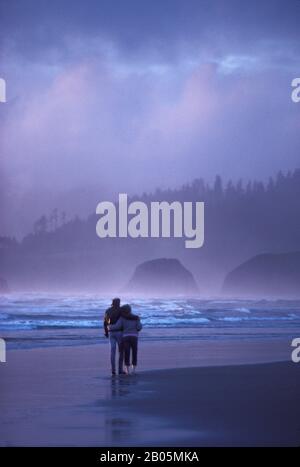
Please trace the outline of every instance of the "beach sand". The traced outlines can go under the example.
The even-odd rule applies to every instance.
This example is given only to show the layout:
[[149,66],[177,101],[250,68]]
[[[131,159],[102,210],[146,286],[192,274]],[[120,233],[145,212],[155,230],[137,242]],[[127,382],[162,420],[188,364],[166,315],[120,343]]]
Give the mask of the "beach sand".
[[7,355],[7,363],[0,365],[0,445],[8,446],[179,446],[300,445],[300,409],[299,404],[300,366],[290,361],[290,344],[289,340],[253,339],[249,341],[225,341],[207,342],[196,340],[189,341],[141,342],[140,349],[141,372],[135,376],[111,377],[108,368],[109,346],[104,344],[90,346],[60,347],[26,350],[10,350]]

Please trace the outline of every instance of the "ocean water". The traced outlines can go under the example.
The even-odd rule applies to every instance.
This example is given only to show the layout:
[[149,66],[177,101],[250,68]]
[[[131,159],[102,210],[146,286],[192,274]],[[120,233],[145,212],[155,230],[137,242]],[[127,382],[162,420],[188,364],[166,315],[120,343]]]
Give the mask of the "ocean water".
[[[213,339],[276,338],[283,335],[293,337],[298,328],[300,332],[300,300],[278,300],[274,301],[262,300],[227,300],[177,299],[143,299],[131,298],[130,302],[134,312],[141,316],[144,329],[141,335],[142,339]],[[104,310],[110,305],[110,300],[94,294],[76,295],[25,293],[21,294],[11,294],[0,297],[0,336],[6,339],[9,348],[28,348],[40,346],[90,344],[104,341],[102,326]]]

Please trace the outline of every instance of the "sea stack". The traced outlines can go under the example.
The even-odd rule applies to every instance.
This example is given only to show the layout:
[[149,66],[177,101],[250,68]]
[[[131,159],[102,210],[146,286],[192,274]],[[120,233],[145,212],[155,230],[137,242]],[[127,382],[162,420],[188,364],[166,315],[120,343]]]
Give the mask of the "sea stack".
[[243,263],[229,273],[225,279],[223,287],[223,292],[227,295],[239,297],[253,297],[296,298],[300,297],[300,252],[295,252],[276,254],[261,254],[254,257]]
[[170,258],[160,258],[144,262],[137,266],[133,275],[128,285],[126,290],[131,293],[151,294],[153,296],[188,296],[197,294],[198,288],[192,273],[183,266],[178,259]]

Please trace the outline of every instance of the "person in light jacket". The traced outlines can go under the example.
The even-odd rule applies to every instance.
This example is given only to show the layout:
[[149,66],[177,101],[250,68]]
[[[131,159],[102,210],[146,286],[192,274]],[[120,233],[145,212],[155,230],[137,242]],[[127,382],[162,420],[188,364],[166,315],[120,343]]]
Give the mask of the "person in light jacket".
[[142,325],[139,316],[132,313],[131,306],[127,304],[121,307],[121,315],[116,323],[108,326],[110,332],[120,331],[124,332],[123,333],[122,343],[124,352],[125,360],[125,370],[127,374],[129,374],[130,364],[130,355],[131,359],[133,373],[135,373],[137,364],[138,342],[138,332],[142,330]]

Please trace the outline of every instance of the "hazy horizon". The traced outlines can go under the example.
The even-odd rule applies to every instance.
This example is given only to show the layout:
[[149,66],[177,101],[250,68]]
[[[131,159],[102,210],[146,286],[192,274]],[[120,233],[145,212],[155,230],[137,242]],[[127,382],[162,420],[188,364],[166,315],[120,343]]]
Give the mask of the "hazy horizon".
[[[96,187],[89,187],[89,190],[79,189],[75,189],[68,192],[64,192],[53,194],[44,192],[44,195],[48,194],[48,198],[49,204],[45,206],[40,199],[35,201],[38,209],[34,216],[29,216],[30,221],[24,223],[22,230],[17,224],[14,231],[3,231],[4,224],[0,226],[0,236],[5,236],[14,238],[18,241],[20,241],[29,234],[33,232],[35,223],[42,216],[50,217],[56,209],[59,215],[66,214],[66,223],[76,218],[86,221],[90,215],[95,215],[97,204],[102,201],[109,201],[115,204],[118,203],[118,198],[119,192],[110,196],[104,196],[101,198],[98,194]],[[281,169],[280,171],[265,177],[265,179],[250,179],[238,177],[235,179],[231,178],[227,179],[221,178],[222,186],[225,192],[227,185],[231,182],[235,186],[241,182],[243,189],[246,189],[248,183],[261,183],[266,187],[271,178],[274,182],[279,172],[285,175],[289,172],[293,173],[293,170],[284,172]],[[184,183],[178,184],[174,184],[174,186],[155,186],[154,189],[148,191],[144,190],[137,192],[127,193],[130,198],[135,199],[142,199],[144,195],[154,199],[156,190],[180,190],[185,186],[191,186],[193,182],[202,178],[194,177]],[[216,174],[211,181],[203,180],[206,185],[212,188],[216,179],[220,175]],[[73,206],[73,200],[77,193],[78,199],[76,206]],[[300,170],[297,166],[294,170]]]

